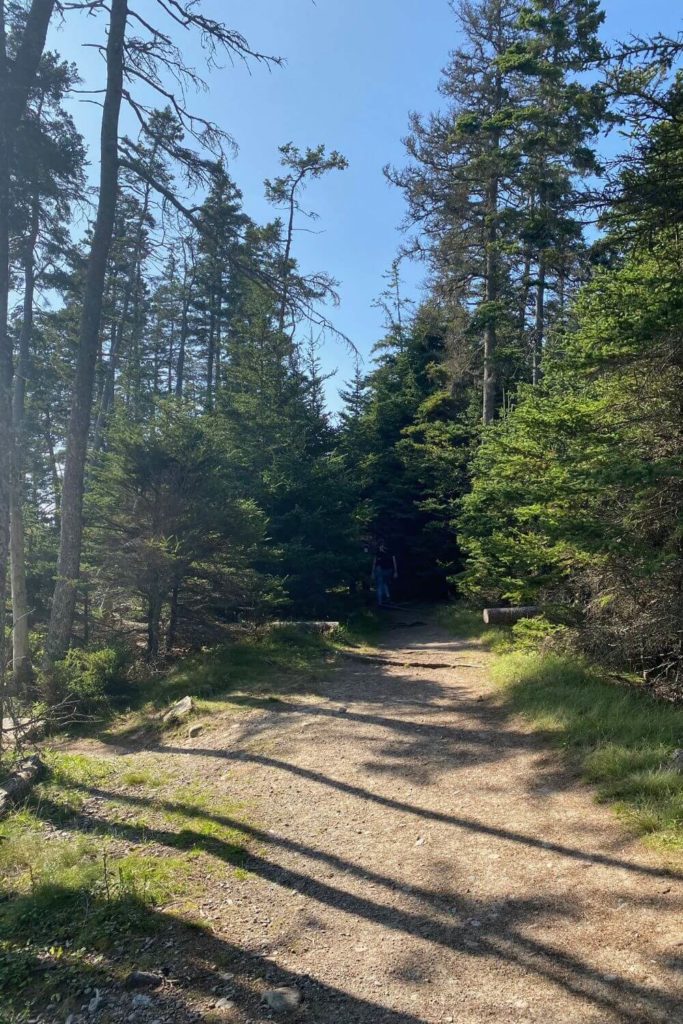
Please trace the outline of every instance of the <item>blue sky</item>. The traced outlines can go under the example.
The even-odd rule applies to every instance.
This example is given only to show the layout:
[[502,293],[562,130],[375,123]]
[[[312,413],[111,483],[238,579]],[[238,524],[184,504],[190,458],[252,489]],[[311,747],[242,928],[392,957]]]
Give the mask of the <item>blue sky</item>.
[[[203,10],[242,32],[255,49],[285,58],[282,68],[229,66],[207,73],[208,91],[189,98],[192,108],[227,129],[240,147],[229,168],[244,195],[245,210],[258,221],[273,216],[263,197],[263,179],[277,172],[277,145],[290,141],[303,148],[322,142],[343,152],[349,161],[348,171],[335,173],[310,187],[306,202],[320,214],[314,234],[299,233],[296,254],[304,270],[326,270],[340,282],[341,305],[330,313],[340,330],[349,336],[366,358],[381,333],[382,314],[371,305],[383,287],[382,277],[396,252],[403,210],[402,197],[383,180],[382,167],[387,163],[401,163],[409,110],[426,112],[438,106],[437,85],[440,71],[457,41],[455,18],[444,0],[232,0],[203,0]],[[660,30],[672,34],[683,29],[683,18],[672,0],[605,0],[606,22],[603,35],[606,39],[625,38],[629,33],[652,34]],[[83,13],[70,14],[62,29],[53,32],[49,44],[79,65],[87,87],[100,88],[104,83],[104,66],[96,51],[82,44],[101,39],[102,22]],[[328,340],[322,353],[325,370],[340,370],[328,387],[330,406],[337,407],[336,389],[352,369],[352,359],[342,345]],[[79,101],[71,109],[89,144],[97,143],[99,108]],[[201,68],[203,57],[198,40],[180,34],[186,62]],[[133,6],[144,17],[158,18],[156,0],[138,0]],[[418,267],[408,274],[407,289],[416,295],[423,272]]]

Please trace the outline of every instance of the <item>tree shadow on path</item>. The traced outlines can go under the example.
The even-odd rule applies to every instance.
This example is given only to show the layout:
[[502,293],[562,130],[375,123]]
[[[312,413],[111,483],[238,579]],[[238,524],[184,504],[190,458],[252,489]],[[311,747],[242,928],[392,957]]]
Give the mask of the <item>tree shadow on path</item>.
[[[160,802],[170,809],[243,830],[260,843],[296,854],[300,869],[284,866],[259,853],[250,852],[245,865],[250,872],[283,889],[298,892],[321,905],[450,951],[457,951],[476,961],[483,959],[509,965],[538,976],[593,1007],[612,1013],[615,1020],[637,1024],[652,1019],[652,1010],[658,1012],[660,1020],[675,1020],[683,1005],[676,996],[654,986],[639,984],[623,976],[604,974],[579,957],[524,934],[524,924],[573,919],[577,907],[569,896],[566,900],[534,898],[507,900],[504,906],[467,898],[463,894],[402,885],[399,881],[285,837],[274,836],[229,818],[186,807],[180,802]],[[166,829],[111,822],[105,818],[90,816],[67,823],[65,827],[115,836],[133,843],[153,843],[173,849],[178,847],[178,833]],[[304,871],[305,860],[322,861],[353,879],[378,885],[396,896],[408,897],[412,907],[377,900],[321,880]],[[234,847],[217,838],[185,829],[182,842],[218,860],[234,863]],[[391,1016],[392,1011],[382,1008],[381,1015],[371,1019],[406,1022],[420,1018]],[[61,810],[43,802],[40,813],[48,819]],[[156,801],[141,797],[128,797],[130,803],[158,805]],[[346,1020],[366,1020],[364,1007],[360,1016],[346,1016]],[[289,974],[270,964],[279,978]],[[308,1019],[324,1021],[329,1017],[315,1015]],[[107,795],[105,790],[91,790],[99,796]],[[121,794],[111,794],[118,801]]]

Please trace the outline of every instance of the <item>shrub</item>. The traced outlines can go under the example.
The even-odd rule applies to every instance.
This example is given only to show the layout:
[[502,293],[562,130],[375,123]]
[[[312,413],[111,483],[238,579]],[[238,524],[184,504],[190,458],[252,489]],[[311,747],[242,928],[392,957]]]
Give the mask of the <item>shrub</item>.
[[126,660],[124,652],[118,648],[109,647],[96,649],[80,649],[74,648],[68,651],[64,659],[58,662],[54,668],[60,697],[74,700],[80,710],[94,710],[106,703],[107,699],[122,681]]
[[544,652],[551,651],[564,651],[570,646],[571,636],[571,631],[567,626],[550,622],[545,616],[523,619],[512,625],[513,649],[529,653],[539,651]]

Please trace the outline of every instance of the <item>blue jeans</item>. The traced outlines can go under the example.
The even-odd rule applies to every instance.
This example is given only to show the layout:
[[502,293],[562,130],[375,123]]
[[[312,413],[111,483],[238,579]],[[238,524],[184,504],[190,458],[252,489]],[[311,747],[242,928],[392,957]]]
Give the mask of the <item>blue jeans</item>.
[[378,607],[390,603],[389,581],[392,576],[391,570],[376,567],[374,572]]

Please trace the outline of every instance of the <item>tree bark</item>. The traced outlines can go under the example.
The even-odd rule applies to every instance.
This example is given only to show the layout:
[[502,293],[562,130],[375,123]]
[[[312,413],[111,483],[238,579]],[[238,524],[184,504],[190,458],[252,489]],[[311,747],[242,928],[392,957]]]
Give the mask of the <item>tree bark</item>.
[[[136,225],[133,246],[133,250],[136,256],[130,268],[125,285],[121,313],[113,329],[108,360],[104,374],[104,383],[100,405],[95,424],[92,449],[97,450],[101,447],[104,429],[114,401],[116,374],[123,345],[124,332],[128,321],[128,316],[136,284],[139,279],[143,237],[145,224],[148,215],[151,197],[151,186],[146,183],[142,208]],[[152,155],[156,157],[156,143]]]
[[[490,180],[487,199],[486,251],[485,260],[485,301],[487,305],[494,303],[498,298],[497,277],[497,255],[496,251],[497,237],[498,178],[494,176]],[[492,422],[495,416],[496,404],[497,377],[495,365],[497,334],[492,312],[489,308],[487,312],[487,322],[484,331],[483,345],[484,353],[483,388],[483,404],[482,417],[484,425]]]
[[213,407],[213,392],[214,370],[215,344],[215,327],[216,323],[215,302],[215,293],[212,287],[210,302],[210,312],[207,354],[206,379],[206,398],[205,405],[206,411],[211,412]]
[[[485,426],[494,420],[497,403],[497,384],[496,361],[497,334],[495,314],[493,307],[498,298],[498,255],[497,250],[498,238],[499,170],[500,134],[494,130],[489,157],[492,163],[492,169],[487,186],[485,222],[485,289],[484,300],[487,306],[487,315],[483,341],[483,384],[482,419]],[[497,19],[496,34],[496,50],[501,53],[503,49],[501,12],[499,4],[494,10]],[[495,101],[497,110],[501,108],[503,101],[503,82],[501,72],[497,69],[495,85],[496,91]]]
[[57,531],[60,531],[61,519],[61,488],[62,484],[57,465],[57,460],[55,450],[55,444],[51,429],[51,421],[49,408],[45,408],[45,420],[44,435],[48,452],[52,479],[54,502],[54,524]]
[[534,342],[532,356],[532,382],[535,386],[540,378],[540,365],[543,349],[545,317],[545,289],[546,285],[544,256],[541,251],[538,262],[538,275],[536,292],[535,317]]
[[14,378],[12,415],[13,425],[10,489],[10,557],[13,631],[12,636],[13,675],[15,692],[24,694],[29,690],[33,675],[29,647],[29,616],[25,564],[25,544],[23,510],[24,478],[24,441],[25,395],[33,330],[33,311],[35,284],[34,257],[39,228],[39,200],[35,195],[32,204],[31,229],[26,243],[24,259],[24,285],[23,314],[16,371]]
[[282,264],[283,268],[281,278],[281,295],[278,319],[278,330],[280,334],[284,333],[289,296],[290,264],[294,230],[294,222],[296,206],[296,190],[305,177],[305,172],[302,171],[292,184],[289,195],[289,208],[286,238]]
[[0,816],[4,815],[11,807],[25,798],[33,787],[40,779],[45,771],[45,766],[37,753],[21,762],[0,789]]
[[177,631],[178,617],[179,584],[175,583],[172,589],[170,604],[170,611],[167,635],[167,652],[171,652],[175,644]]
[[148,603],[148,634],[147,653],[149,661],[154,661],[157,657],[159,652],[160,624],[162,605],[162,600],[158,584],[149,596]]
[[91,413],[106,269],[113,234],[118,187],[118,127],[123,85],[124,43],[128,9],[126,0],[111,0],[109,31],[107,46],[107,82],[102,116],[100,181],[97,214],[87,267],[79,334],[79,343],[68,432],[62,493],[60,542],[56,581],[44,662],[48,685],[55,661],[62,657],[68,646],[72,630],[80,565],[83,525],[82,516],[85,466]]
[[175,396],[181,398],[183,394],[186,352],[186,348],[188,333],[189,292],[183,295],[179,344],[178,355],[176,367]]
[[13,64],[8,64],[5,0],[0,0],[0,435],[3,439],[0,449],[0,721],[4,710],[6,655],[5,616],[10,538],[11,453],[13,432],[12,403],[13,352],[8,326],[8,315],[10,282],[9,251],[10,169],[16,133],[27,106],[28,99],[44,49],[48,26],[56,0],[33,0],[28,11],[21,40]]

